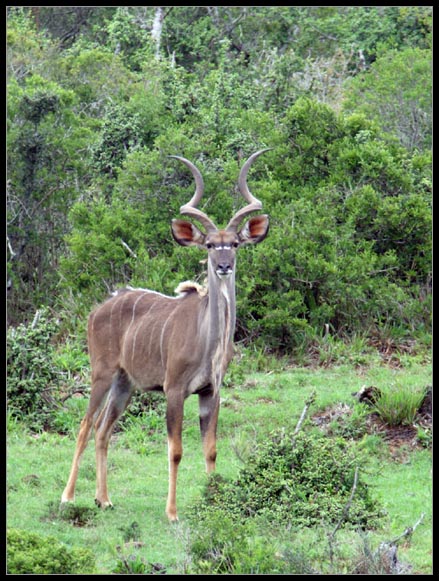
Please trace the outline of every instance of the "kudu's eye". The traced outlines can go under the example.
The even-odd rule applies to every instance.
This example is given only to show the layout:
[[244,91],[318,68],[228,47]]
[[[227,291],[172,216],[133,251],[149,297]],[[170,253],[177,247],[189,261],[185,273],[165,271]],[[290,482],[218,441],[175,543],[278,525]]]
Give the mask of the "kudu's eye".
[[211,243],[207,243],[206,246],[207,249],[209,250],[213,248],[215,246]]
[[238,248],[240,246],[239,242],[235,242],[231,245],[235,248]]

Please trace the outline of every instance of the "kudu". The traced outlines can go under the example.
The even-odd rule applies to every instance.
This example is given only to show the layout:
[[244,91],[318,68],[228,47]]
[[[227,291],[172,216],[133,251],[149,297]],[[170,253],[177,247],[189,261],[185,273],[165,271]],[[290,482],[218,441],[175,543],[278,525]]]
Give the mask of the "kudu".
[[176,290],[179,296],[171,297],[149,290],[128,288],[120,290],[90,314],[88,325],[88,342],[92,373],[92,388],[88,409],[81,423],[70,475],[62,496],[62,502],[73,501],[80,460],[94,425],[96,457],[96,503],[103,508],[112,506],[107,489],[107,455],[109,441],[114,425],[127,406],[134,390],[163,390],[167,399],[166,417],[168,438],[169,483],[166,513],[171,521],[177,520],[176,495],[177,470],[182,456],[182,429],[184,401],[191,393],[199,396],[199,419],[207,472],[214,470],[216,458],[216,435],[221,383],[233,353],[232,343],[236,317],[235,294],[235,254],[240,245],[260,243],[268,233],[268,216],[260,215],[252,218],[238,231],[243,218],[252,212],[262,208],[262,203],[252,195],[247,185],[247,175],[252,162],[268,149],[264,149],[253,154],[242,167],[238,181],[238,189],[249,204],[237,212],[224,229],[218,229],[210,218],[197,208],[204,191],[203,179],[198,169],[187,159],[177,156],[170,156],[186,164],[195,179],[196,189],[191,200],[180,208],[180,213],[194,218],[204,226],[205,233],[188,221],[178,219],[172,220],[172,232],[176,241],[182,246],[197,246],[208,251],[208,265],[207,292],[201,292],[201,287],[193,282],[182,283]]

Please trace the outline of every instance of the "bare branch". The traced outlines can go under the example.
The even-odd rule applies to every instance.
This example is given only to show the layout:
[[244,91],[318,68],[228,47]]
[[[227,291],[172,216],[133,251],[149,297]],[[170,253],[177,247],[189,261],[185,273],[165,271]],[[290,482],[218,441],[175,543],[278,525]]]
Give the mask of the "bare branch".
[[314,403],[316,395],[316,391],[314,390],[310,395],[308,399],[309,400],[306,400],[304,408],[297,424],[293,434],[295,437],[300,430],[305,419],[309,409],[312,404]]
[[7,244],[12,260],[16,255],[16,253],[12,248],[10,241],[9,236],[7,236]]
[[161,37],[164,17],[165,17],[163,7],[159,6],[156,8],[154,20],[151,32],[151,36],[154,42],[156,47],[155,52],[155,58],[159,61],[160,57]]
[[122,245],[128,252],[133,258],[137,259],[137,256],[133,250],[129,247],[127,243],[123,242],[125,241],[121,239],[121,243]]
[[390,541],[380,543],[379,548],[372,554],[372,561],[379,563],[385,563],[390,574],[403,574],[407,573],[408,569],[407,565],[404,564],[399,561],[397,555],[398,544],[402,539],[411,538],[412,534],[424,519],[425,513],[422,513],[417,522],[412,526],[405,529],[402,534]]
[[425,516],[425,513],[422,513],[420,517],[412,527],[407,527],[402,534],[397,537],[388,543],[391,545],[395,545],[396,544],[402,539],[406,537],[411,537],[414,532],[416,529],[422,522]]
[[35,314],[31,325],[31,329],[34,329],[37,325],[39,321],[41,314],[41,310],[38,309]]
[[89,386],[84,384],[84,385],[77,386],[68,393],[60,398],[61,403],[63,404],[70,398],[79,393],[84,394],[89,388]]
[[358,465],[355,470],[354,476],[354,480],[350,496],[343,510],[343,512],[338,523],[337,524],[331,536],[335,536],[335,534],[342,524],[344,520],[346,520],[355,494],[358,483],[358,476],[359,470]]
[[347,518],[357,488],[358,482],[358,474],[359,470],[358,465],[355,470],[353,486],[352,487],[350,496],[343,510],[342,514],[333,531],[328,537],[329,549],[329,556],[331,565],[333,565],[334,553],[334,544],[335,536],[337,532],[340,528],[343,523]]

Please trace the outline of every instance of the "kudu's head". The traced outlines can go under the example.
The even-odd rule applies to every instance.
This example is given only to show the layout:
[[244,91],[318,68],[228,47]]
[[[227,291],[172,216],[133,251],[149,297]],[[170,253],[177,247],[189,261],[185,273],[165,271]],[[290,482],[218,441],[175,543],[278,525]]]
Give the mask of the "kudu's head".
[[192,163],[183,157],[175,156],[170,156],[183,162],[191,171],[196,183],[196,190],[191,200],[180,208],[180,214],[195,217],[204,227],[207,232],[203,232],[190,222],[178,219],[172,220],[172,231],[174,238],[180,245],[187,246],[194,245],[208,250],[209,271],[215,273],[220,279],[227,278],[234,273],[236,251],[243,244],[258,244],[266,237],[269,227],[268,215],[260,215],[252,218],[239,228],[243,219],[249,214],[262,208],[262,204],[250,191],[247,184],[247,175],[250,167],[254,160],[270,148],[255,152],[246,162],[242,168],[238,180],[238,187],[240,192],[249,204],[238,211],[230,221],[225,229],[219,229],[207,215],[196,207],[204,193],[204,183],[200,172]]

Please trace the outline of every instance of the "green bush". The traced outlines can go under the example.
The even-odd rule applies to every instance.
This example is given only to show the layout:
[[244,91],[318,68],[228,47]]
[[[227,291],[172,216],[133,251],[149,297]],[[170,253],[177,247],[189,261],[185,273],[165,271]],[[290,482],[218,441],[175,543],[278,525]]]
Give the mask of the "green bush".
[[47,512],[41,519],[53,522],[57,520],[66,522],[76,527],[87,527],[94,526],[96,518],[100,513],[96,505],[90,506],[83,505],[76,503],[60,503],[56,501],[50,501],[47,506]]
[[[346,441],[340,438],[329,438],[319,432],[301,432],[295,436],[283,430],[274,434],[260,445],[232,483],[213,475],[207,486],[202,500],[194,510],[196,517],[220,508],[238,521],[257,517],[268,521],[300,528],[324,524],[333,525],[340,520],[352,491],[355,469],[361,462],[354,450]],[[344,524],[367,529],[376,526],[384,515],[381,508],[373,498],[367,486],[360,477],[348,515],[344,517]]]
[[42,308],[36,313],[32,322],[28,324],[22,324],[15,328],[8,329],[7,336],[7,391],[9,411],[13,417],[24,419],[30,428],[34,430],[42,430],[50,425],[50,413],[58,407],[56,400],[52,393],[58,389],[58,373],[53,363],[54,349],[52,342],[53,337],[58,327],[56,321],[50,317],[48,308]]
[[198,262],[206,256],[198,249],[181,249],[171,240],[170,223],[193,193],[193,178],[183,165],[169,161],[165,154],[181,152],[199,166],[207,189],[200,206],[222,226],[243,202],[234,192],[239,166],[237,150],[245,156],[267,143],[275,147],[251,168],[248,181],[252,191],[263,201],[264,209],[270,216],[270,233],[262,245],[240,250],[237,269],[237,341],[260,343],[273,352],[290,352],[319,335],[327,324],[332,335],[347,337],[384,323],[413,331],[421,325],[429,325],[430,310],[431,232],[431,174],[428,154],[411,154],[385,137],[375,124],[359,113],[344,115],[310,98],[301,98],[286,110],[279,128],[266,115],[250,108],[242,112],[235,101],[235,75],[226,82],[231,101],[226,108],[220,72],[208,76],[212,91],[199,105],[203,113],[201,118],[215,127],[224,118],[216,112],[234,113],[236,120],[213,141],[196,117],[182,127],[168,127],[154,139],[155,150],[140,145],[123,152],[124,159],[108,187],[98,186],[71,208],[70,217],[72,228],[66,239],[69,250],[59,262],[63,289],[80,297],[81,305],[102,299],[109,289],[123,285],[144,286],[170,295],[181,280],[203,278],[203,269]]
[[[318,530],[345,526],[365,530],[379,526],[385,513],[372,497],[366,484],[358,476],[354,487],[356,468],[362,461],[342,438],[328,438],[320,432],[301,432],[294,434],[284,429],[274,433],[256,449],[234,481],[226,480],[218,474],[210,476],[201,497],[189,510],[190,536],[189,550],[194,572],[200,574],[315,574],[311,551],[292,541],[291,531],[299,532],[312,527]],[[279,529],[285,530],[284,542],[280,543]]]
[[166,567],[160,563],[149,563],[140,555],[133,553],[128,554],[118,549],[118,557],[116,565],[112,572],[112,573],[125,575],[130,574],[142,574],[146,575],[163,574],[167,574]]
[[[204,276],[197,262],[204,256],[197,250],[176,248],[169,233],[170,222],[193,193],[193,179],[187,169],[166,156],[183,155],[199,166],[207,187],[201,206],[222,226],[244,202],[234,186],[245,157],[265,146],[273,147],[250,171],[248,183],[270,216],[271,232],[264,244],[241,252],[238,264],[238,339],[288,353],[330,324],[332,334],[345,337],[383,323],[413,330],[430,323],[431,237],[431,7],[215,7],[191,6],[161,12],[161,8],[122,7],[73,11],[11,7],[8,13],[8,154],[11,161],[8,185],[8,236],[9,322],[21,322],[43,301],[64,311],[69,301],[72,322],[115,286],[130,284],[170,293],[181,280]],[[64,35],[70,25],[76,32]]]
[[78,428],[86,412],[89,398],[83,397],[78,398],[71,398],[66,400],[59,409],[52,410],[49,418],[50,428],[59,434],[67,434],[76,439]]
[[356,467],[362,462],[351,446],[340,438],[329,438],[320,432],[301,432],[297,435],[281,429],[256,448],[234,481],[226,480],[218,474],[210,476],[202,495],[189,510],[190,536],[189,550],[195,574],[256,574],[283,573],[306,574],[315,573],[313,551],[295,542],[294,536],[300,538],[304,531],[313,528],[316,533],[342,527],[366,530],[377,527],[382,521],[384,513],[359,475],[354,489]]
[[238,269],[238,339],[251,338],[275,349],[289,351],[306,338],[320,333],[327,324],[331,334],[346,337],[362,331],[366,333],[384,323],[389,327],[402,327],[413,333],[420,325],[430,325],[431,221],[431,191],[427,155],[410,159],[402,147],[387,144],[374,125],[361,115],[339,116],[327,106],[309,99],[300,99],[286,112],[284,121],[285,139],[290,147],[281,146],[271,155],[283,160],[275,167],[269,183],[256,183],[252,191],[259,191],[270,215],[271,231],[264,243],[240,255]]
[[45,537],[38,534],[16,529],[8,529],[7,534],[7,574],[95,574],[95,560],[92,552],[86,549],[74,547],[70,548],[59,542],[53,537]]

